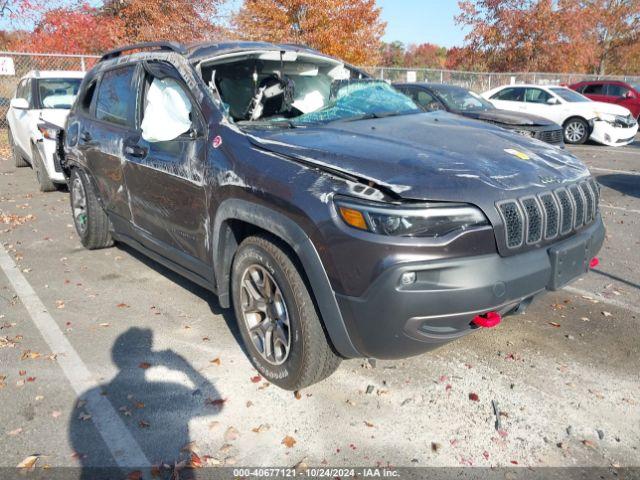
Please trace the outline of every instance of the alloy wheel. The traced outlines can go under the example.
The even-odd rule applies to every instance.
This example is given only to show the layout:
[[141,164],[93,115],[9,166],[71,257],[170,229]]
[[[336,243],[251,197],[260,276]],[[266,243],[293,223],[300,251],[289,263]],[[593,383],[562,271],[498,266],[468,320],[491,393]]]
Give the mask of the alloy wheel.
[[87,202],[85,189],[82,180],[77,174],[72,183],[72,206],[75,225],[81,235],[85,233],[87,229]]
[[286,361],[289,355],[291,344],[291,331],[289,317],[285,301],[280,288],[271,274],[262,265],[254,264],[247,268],[242,275],[240,285],[240,293],[242,316],[253,344],[264,360],[273,365],[281,365]]
[[577,143],[582,139],[586,132],[585,125],[581,122],[572,122],[568,124],[565,130],[565,134],[567,141],[573,143]]

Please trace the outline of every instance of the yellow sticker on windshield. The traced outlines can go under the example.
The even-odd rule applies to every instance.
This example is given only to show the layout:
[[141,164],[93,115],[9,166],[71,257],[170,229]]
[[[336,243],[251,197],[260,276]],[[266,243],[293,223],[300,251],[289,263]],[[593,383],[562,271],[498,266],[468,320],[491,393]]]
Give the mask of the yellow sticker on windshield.
[[529,160],[530,158],[528,155],[518,150],[514,149],[504,149],[505,152],[515,156],[523,160]]

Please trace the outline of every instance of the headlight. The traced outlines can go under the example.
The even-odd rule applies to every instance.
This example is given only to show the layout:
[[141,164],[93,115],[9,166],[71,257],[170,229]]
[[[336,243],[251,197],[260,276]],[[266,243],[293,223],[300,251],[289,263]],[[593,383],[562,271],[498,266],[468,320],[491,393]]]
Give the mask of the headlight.
[[465,230],[472,227],[489,225],[485,215],[477,208],[466,204],[435,204],[415,207],[370,204],[344,199],[338,197],[335,201],[338,212],[342,220],[348,225],[357,229],[388,236],[417,237],[440,237],[456,231]]
[[60,130],[59,128],[45,124],[38,124],[38,130],[40,131],[44,138],[50,139],[52,140],[56,140],[58,133]]

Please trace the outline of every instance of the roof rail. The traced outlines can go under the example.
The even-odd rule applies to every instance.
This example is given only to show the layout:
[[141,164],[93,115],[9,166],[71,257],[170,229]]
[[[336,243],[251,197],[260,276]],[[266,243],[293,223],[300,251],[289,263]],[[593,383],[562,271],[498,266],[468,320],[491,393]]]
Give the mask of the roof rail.
[[101,62],[109,59],[116,58],[128,51],[146,49],[151,49],[166,50],[185,55],[187,52],[186,48],[177,42],[163,41],[158,41],[156,42],[148,42],[135,44],[122,47],[107,52],[98,60]]

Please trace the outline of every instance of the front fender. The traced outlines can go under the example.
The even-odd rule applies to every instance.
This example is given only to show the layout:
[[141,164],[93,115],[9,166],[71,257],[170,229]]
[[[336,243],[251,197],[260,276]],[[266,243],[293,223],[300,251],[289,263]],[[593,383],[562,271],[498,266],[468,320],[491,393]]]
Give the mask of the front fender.
[[[300,226],[288,217],[267,207],[241,199],[231,198],[222,202],[218,208],[213,226],[213,247],[218,296],[221,306],[230,308],[231,302],[229,289],[231,265],[236,246],[226,240],[230,230],[224,226],[227,220],[239,220],[256,226],[272,234],[287,243],[296,254],[301,263],[315,297],[324,325],[337,352],[344,357],[352,358],[361,356],[351,341],[336,299],[327,275],[317,251],[310,238]],[[228,251],[233,247],[233,252]]]

